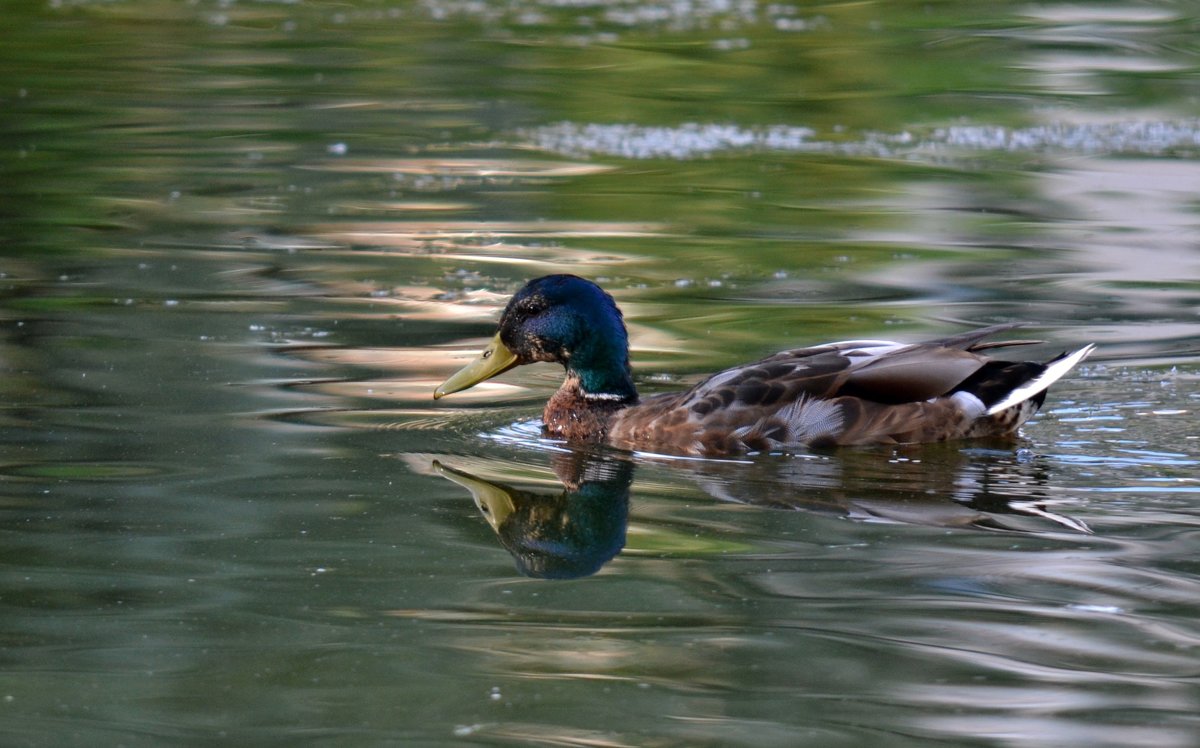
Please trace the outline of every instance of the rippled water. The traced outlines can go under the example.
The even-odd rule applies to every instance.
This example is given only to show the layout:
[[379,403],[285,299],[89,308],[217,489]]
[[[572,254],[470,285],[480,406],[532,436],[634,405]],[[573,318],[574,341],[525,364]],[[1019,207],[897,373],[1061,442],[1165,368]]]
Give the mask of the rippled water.
[[[53,2],[8,8],[0,51],[0,638],[0,743],[7,745],[303,745],[1192,746],[1200,743],[1198,344],[1200,148],[1195,14],[1180,4],[613,2]],[[1020,440],[701,461],[568,448],[541,438],[536,418],[562,373],[533,366],[434,404],[431,389],[482,346],[508,296],[530,276],[566,270],[600,281],[625,309],[640,390],[665,391],[788,346],[850,338],[916,339],[1001,321],[1026,320],[1046,356],[1095,341],[1098,353],[1052,394]]]

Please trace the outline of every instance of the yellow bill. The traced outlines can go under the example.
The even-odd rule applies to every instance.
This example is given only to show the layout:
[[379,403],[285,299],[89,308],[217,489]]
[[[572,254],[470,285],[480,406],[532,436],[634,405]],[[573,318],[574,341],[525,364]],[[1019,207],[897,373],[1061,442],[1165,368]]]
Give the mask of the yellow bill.
[[435,400],[449,394],[467,389],[481,382],[494,377],[514,367],[519,363],[516,356],[503,344],[498,333],[476,359],[448,379],[436,388],[433,396]]

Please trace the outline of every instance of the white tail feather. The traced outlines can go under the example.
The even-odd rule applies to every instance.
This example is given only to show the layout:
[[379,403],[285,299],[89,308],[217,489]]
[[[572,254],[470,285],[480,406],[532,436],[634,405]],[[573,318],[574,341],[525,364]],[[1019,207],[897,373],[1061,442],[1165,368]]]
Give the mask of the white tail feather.
[[1066,374],[1095,350],[1095,345],[1088,345],[1069,355],[1049,364],[1042,374],[1010,392],[1007,396],[987,410],[987,415],[995,414],[1027,400],[1045,390]]

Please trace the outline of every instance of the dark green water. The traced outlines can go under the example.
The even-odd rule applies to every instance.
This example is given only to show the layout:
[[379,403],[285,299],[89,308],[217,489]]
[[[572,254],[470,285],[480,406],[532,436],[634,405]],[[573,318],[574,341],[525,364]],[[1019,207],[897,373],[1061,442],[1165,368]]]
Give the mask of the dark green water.
[[[1200,431],[1196,420],[1200,291],[1200,18],[1188,4],[612,2],[193,2],[59,0],[6,4],[0,59],[0,745],[1189,746],[1200,744]],[[1058,387],[1020,442],[854,451],[721,462],[571,453],[538,437],[536,418],[560,373],[529,368],[435,405],[432,388],[483,344],[505,299],[528,277],[563,270],[601,281],[625,309],[640,388],[657,392],[788,346],[851,338],[916,339],[998,321],[1028,320],[1046,355],[1094,341],[1098,354]],[[559,554],[530,551],[557,524]]]

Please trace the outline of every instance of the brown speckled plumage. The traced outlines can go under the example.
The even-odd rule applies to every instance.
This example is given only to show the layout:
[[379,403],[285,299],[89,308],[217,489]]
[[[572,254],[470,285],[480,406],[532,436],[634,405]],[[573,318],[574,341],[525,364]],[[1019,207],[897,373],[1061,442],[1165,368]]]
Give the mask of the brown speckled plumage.
[[567,378],[543,410],[545,433],[572,442],[598,442],[629,450],[710,456],[842,445],[897,444],[1012,434],[1041,406],[1047,387],[1090,353],[1091,346],[1044,363],[998,361],[982,353],[988,349],[1026,344],[1037,341],[984,342],[986,338],[1017,326],[999,325],[915,345],[878,341],[849,341],[781,352],[755,363],[722,371],[685,391],[638,399],[629,374],[625,328],[614,302],[595,285],[573,276],[549,276],[530,282],[507,306],[497,339],[510,348],[516,364],[549,360],[565,364]]

